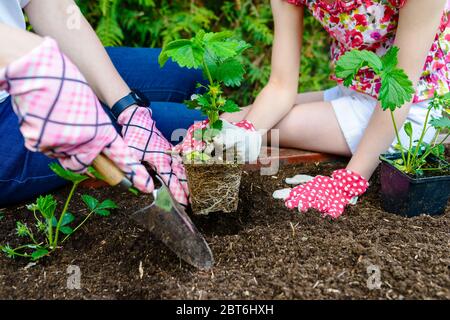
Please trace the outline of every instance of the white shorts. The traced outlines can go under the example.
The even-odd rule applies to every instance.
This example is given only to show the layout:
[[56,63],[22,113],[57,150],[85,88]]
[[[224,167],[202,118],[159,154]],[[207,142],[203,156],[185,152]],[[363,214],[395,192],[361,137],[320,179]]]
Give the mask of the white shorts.
[[[370,96],[342,86],[338,86],[324,91],[324,101],[331,102],[341,128],[351,152],[355,153],[367,127],[370,120],[371,116],[378,104],[377,100]],[[412,105],[407,121],[411,122],[413,127],[413,141],[419,140],[425,120],[428,106],[429,100]],[[424,137],[424,142],[429,143],[432,141],[436,132],[434,128],[430,128]],[[404,146],[409,145],[409,139],[402,127],[399,132],[401,141]],[[395,138],[388,152],[395,152],[394,146],[397,144],[397,139]],[[439,117],[440,115],[438,111],[433,110],[430,116]]]

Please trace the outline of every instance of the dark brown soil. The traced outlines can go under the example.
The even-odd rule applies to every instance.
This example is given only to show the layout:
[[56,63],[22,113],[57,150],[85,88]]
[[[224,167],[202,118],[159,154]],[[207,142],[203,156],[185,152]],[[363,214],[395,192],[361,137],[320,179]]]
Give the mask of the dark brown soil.
[[[0,299],[42,299],[65,298],[92,299],[174,299],[179,298],[202,299],[390,299],[450,299],[449,249],[450,205],[444,216],[434,217],[423,216],[409,219],[386,213],[381,210],[376,181],[357,206],[349,208],[344,216],[336,221],[321,218],[317,211],[304,214],[288,211],[281,201],[272,200],[272,191],[285,187],[283,179],[299,173],[310,174],[328,174],[341,164],[311,165],[286,167],[275,177],[260,176],[258,172],[244,172],[239,211],[234,214],[217,214],[193,219],[210,244],[217,264],[211,272],[199,272],[183,263],[159,242],[154,241],[150,235],[127,218],[128,214],[146,204],[146,198],[135,198],[116,190],[80,190],[103,199],[110,197],[117,201],[121,208],[111,218],[94,218],[68,242],[64,249],[36,265],[26,268],[28,261],[0,258]],[[5,218],[0,221],[0,243],[16,241],[14,235],[15,219],[27,217],[27,211],[23,206],[4,210]],[[69,265],[79,265],[81,273],[81,290],[70,290],[66,287]],[[367,285],[369,278],[368,269],[372,266],[380,267],[382,288],[370,290]],[[79,205],[79,194],[70,212],[80,216],[87,212]],[[57,197],[61,197],[68,191],[63,189]]]

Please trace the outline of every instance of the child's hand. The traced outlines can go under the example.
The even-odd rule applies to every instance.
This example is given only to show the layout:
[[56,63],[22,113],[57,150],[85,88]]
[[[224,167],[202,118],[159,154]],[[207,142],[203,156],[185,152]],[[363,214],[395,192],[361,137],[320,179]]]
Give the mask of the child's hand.
[[346,206],[350,203],[353,198],[360,196],[366,192],[369,185],[367,180],[359,174],[346,169],[342,169],[333,172],[332,177],[318,176],[305,184],[296,187],[291,190],[289,197],[285,200],[285,204],[289,209],[293,209],[297,207],[300,212],[305,212],[312,208],[321,212],[326,216],[330,216],[334,218],[340,217],[344,211]]
[[[219,135],[213,138],[213,144],[217,150],[222,150],[225,152],[230,149],[236,148],[237,158],[242,161],[252,162],[257,160],[260,152],[262,140],[261,134],[255,130],[253,124],[246,120],[241,121],[237,123],[232,123],[222,120],[223,124],[222,130]],[[197,140],[193,137],[196,130],[206,129],[210,121],[206,120],[205,121],[199,122],[190,127],[185,138],[182,143],[174,147],[173,151],[177,152],[183,155],[195,151],[200,152],[204,151],[207,146],[205,141]]]

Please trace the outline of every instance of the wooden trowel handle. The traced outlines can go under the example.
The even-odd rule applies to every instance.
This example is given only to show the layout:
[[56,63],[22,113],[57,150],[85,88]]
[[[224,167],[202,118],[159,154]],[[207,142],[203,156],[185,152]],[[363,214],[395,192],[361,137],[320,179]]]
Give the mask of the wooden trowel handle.
[[102,175],[105,181],[110,185],[114,187],[118,185],[126,183],[132,185],[120,169],[108,158],[101,154],[92,162],[93,167]]

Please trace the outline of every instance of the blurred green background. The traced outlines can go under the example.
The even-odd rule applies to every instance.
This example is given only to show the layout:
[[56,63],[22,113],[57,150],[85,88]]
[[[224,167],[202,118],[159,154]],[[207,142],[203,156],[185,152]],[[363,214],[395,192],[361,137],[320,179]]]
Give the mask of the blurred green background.
[[[250,43],[254,47],[246,53],[245,60],[247,71],[247,80],[241,88],[232,93],[236,101],[243,105],[250,103],[267,81],[270,73],[270,63],[271,47],[273,39],[273,23],[269,0],[236,0],[232,1],[214,0],[102,0],[95,1],[77,0],[80,8],[94,27],[104,45],[111,46],[162,47],[166,42],[179,38],[190,37],[200,30],[213,31],[232,30],[239,37]],[[330,70],[328,53],[329,47],[328,37],[320,25],[308,14],[305,23],[305,35],[299,87],[300,92],[320,90],[332,86],[329,77]]]

